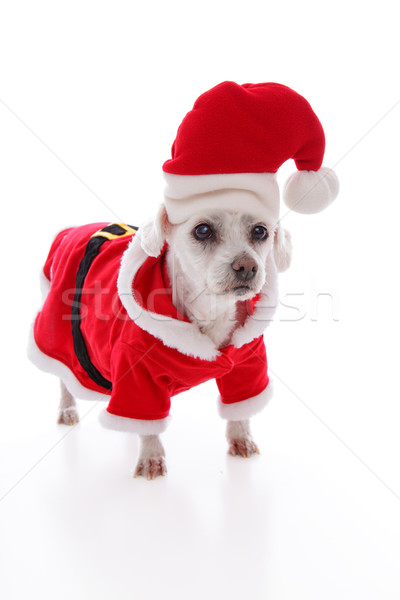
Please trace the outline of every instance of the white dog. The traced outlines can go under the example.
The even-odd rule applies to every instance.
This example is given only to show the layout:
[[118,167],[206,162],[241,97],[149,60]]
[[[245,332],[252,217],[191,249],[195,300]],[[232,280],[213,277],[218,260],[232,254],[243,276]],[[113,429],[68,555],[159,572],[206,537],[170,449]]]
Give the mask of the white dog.
[[266,405],[271,392],[262,333],[275,312],[277,300],[277,272],[288,268],[291,256],[291,238],[280,225],[280,196],[276,173],[282,163],[294,158],[297,169],[284,186],[283,198],[289,209],[304,214],[318,213],[332,203],[340,189],[335,173],[322,165],[326,141],[321,124],[307,100],[288,87],[275,83],[243,84],[225,81],[200,96],[179,127],[170,158],[162,165],[166,181],[164,201],[155,217],[138,229],[121,224],[93,224],[60,232],[53,243],[43,271],[50,292],[34,325],[31,357],[38,366],[57,375],[63,381],[59,422],[72,425],[79,420],[73,395],[110,400],[101,418],[104,426],[141,434],[141,450],[135,473],[152,479],[166,473],[165,453],[159,437],[168,422],[171,396],[214,378],[220,391],[219,412],[227,421],[229,454],[248,457],[259,451],[250,434],[249,419]]
[[[252,215],[235,211],[215,210],[210,214],[202,213],[176,226],[169,222],[165,207],[161,205],[155,219],[148,222],[141,229],[141,243],[149,254],[158,254],[166,239],[168,244],[166,258],[174,305],[186,317],[220,349],[228,346],[236,329],[242,326],[247,317],[244,300],[254,299],[263,287],[267,287],[272,298],[276,298],[276,277],[271,277],[270,285],[266,286],[267,264],[271,265],[268,271],[274,273],[274,264],[280,272],[290,265],[291,249],[290,235],[278,224],[269,224]],[[166,474],[165,452],[158,434],[141,435],[140,454],[134,476],[142,475],[150,479]],[[228,452],[232,455],[246,457],[259,452],[250,432],[249,419],[227,420],[226,434],[229,446]],[[79,420],[75,399],[61,382],[62,391],[58,422],[73,426]]]

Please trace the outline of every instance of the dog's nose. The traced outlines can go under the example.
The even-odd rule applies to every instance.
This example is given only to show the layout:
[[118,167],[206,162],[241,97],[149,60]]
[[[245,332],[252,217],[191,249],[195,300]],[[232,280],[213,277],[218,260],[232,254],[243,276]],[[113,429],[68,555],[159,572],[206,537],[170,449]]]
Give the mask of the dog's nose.
[[248,256],[243,256],[234,260],[234,261],[231,265],[237,279],[241,281],[248,281],[252,279],[256,274],[258,269],[257,265],[253,259]]

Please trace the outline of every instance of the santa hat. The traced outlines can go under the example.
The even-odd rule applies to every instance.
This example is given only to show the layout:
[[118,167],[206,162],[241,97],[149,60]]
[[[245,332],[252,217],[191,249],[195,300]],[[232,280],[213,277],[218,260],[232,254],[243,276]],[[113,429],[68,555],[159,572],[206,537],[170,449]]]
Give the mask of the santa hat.
[[164,163],[163,169],[166,180],[165,205],[169,220],[173,224],[182,223],[193,215],[218,208],[247,210],[256,214],[269,223],[275,224],[279,218],[279,190],[275,174],[283,163],[290,158],[294,159],[298,171],[289,178],[284,190],[284,201],[289,208],[299,213],[316,213],[327,207],[336,197],[339,187],[337,177],[333,171],[321,166],[325,148],[325,136],[320,122],[308,102],[303,97],[284,85],[273,83],[248,84],[240,85],[228,81],[220,84],[201,95],[196,101],[193,108],[182,121],[172,148],[172,158]]

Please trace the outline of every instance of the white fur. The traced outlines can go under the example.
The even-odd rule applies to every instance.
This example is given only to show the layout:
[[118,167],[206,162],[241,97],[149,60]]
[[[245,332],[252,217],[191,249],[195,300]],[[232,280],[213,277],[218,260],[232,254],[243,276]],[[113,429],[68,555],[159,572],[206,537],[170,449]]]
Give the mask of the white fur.
[[218,411],[221,418],[231,421],[241,421],[249,418],[257,414],[263,410],[273,396],[273,382],[270,380],[268,385],[263,392],[249,399],[230,404],[224,404],[219,395],[218,402]]
[[175,320],[169,317],[148,311],[141,307],[132,294],[132,282],[137,272],[148,257],[140,245],[140,230],[126,250],[123,256],[117,284],[119,297],[130,318],[136,322],[139,327],[163,342],[166,346],[175,348],[190,356],[199,357],[205,360],[214,360],[219,354],[218,350],[210,338],[204,335],[191,323]]
[[239,348],[259,337],[269,325],[272,321],[276,311],[279,299],[278,292],[277,269],[271,252],[267,257],[265,267],[266,281],[260,293],[260,298],[257,303],[254,313],[248,317],[244,325],[235,330],[232,337],[231,342],[234,346]]
[[167,428],[171,420],[171,416],[164,419],[152,420],[145,420],[135,419],[114,415],[110,413],[104,408],[99,414],[99,421],[104,428],[116,431],[136,433],[143,435],[158,435],[164,432]]
[[319,212],[323,210],[332,203],[338,194],[339,190],[339,181],[334,171],[326,167],[322,167],[317,171],[307,171],[303,170],[293,173],[288,180],[285,185],[283,193],[284,202],[293,211],[304,214],[311,214]]
[[190,319],[191,323],[203,334],[212,340],[216,348],[220,348],[226,346],[233,330],[235,326],[236,306],[236,299],[225,296],[221,296],[202,293],[202,288],[196,288],[193,283],[189,283],[188,279],[179,261],[170,247],[167,254],[167,259],[168,271],[173,291],[173,297],[174,305],[179,308],[180,312]]
[[228,454],[235,456],[249,457],[254,454],[259,452],[258,448],[254,442],[251,434],[249,420],[242,420],[240,421],[228,421],[226,429],[226,435],[229,445]]
[[66,387],[64,383],[60,379],[61,394],[59,408],[59,412],[58,423],[61,424],[62,423],[71,426],[77,424],[79,421],[79,416],[77,411],[75,398],[71,394]]
[[147,220],[140,228],[140,233],[139,235],[142,248],[147,255],[153,257],[158,257],[165,243],[166,223],[166,213],[163,205],[161,204],[154,218]]
[[[262,334],[271,319],[278,300],[276,270],[272,257],[273,227],[269,227],[270,235],[266,242],[259,244],[251,244],[249,240],[249,230],[260,221],[247,213],[232,211],[214,210],[210,216],[203,212],[184,223],[170,227],[168,235],[169,247],[167,257],[168,269],[174,293],[174,302],[181,312],[187,316],[198,329],[213,339],[218,348],[230,342],[238,348]],[[245,254],[259,267],[256,276],[251,282],[251,291],[239,297],[228,290],[236,284],[231,265],[236,256]],[[218,243],[210,247],[209,252],[193,240],[193,228],[203,220],[211,224],[217,233]],[[237,301],[251,299],[259,291],[261,296],[254,315],[248,317],[243,325],[239,326],[235,319]]]
[[[132,292],[132,285],[135,275],[148,257],[141,245],[141,235],[140,230],[124,253],[118,278],[118,293],[121,301],[131,319],[135,321],[139,327],[162,341],[166,346],[174,348],[189,356],[198,357],[204,360],[214,360],[220,353],[216,344],[208,335],[202,333],[195,324],[177,320],[145,310],[136,300]],[[244,325],[235,331],[232,338],[232,342],[236,347],[240,347],[260,336],[272,319],[277,307],[278,297],[276,267],[271,254],[268,254],[266,265],[266,281],[261,291],[261,296],[253,315],[248,318]]]
[[153,458],[157,458],[165,455],[164,449],[158,436],[152,435],[148,435],[146,436],[140,436],[141,447],[139,460],[143,460]]
[[253,213],[257,216],[266,219],[269,225],[275,223],[279,216],[279,189],[275,173],[243,173],[196,175],[179,175],[164,173],[166,184],[164,195],[169,220],[173,224],[179,224],[200,213],[210,213],[215,210],[237,210],[243,212],[244,206],[247,213]]
[[292,253],[292,247],[291,234],[286,230],[278,223],[275,230],[274,249],[274,257],[278,272],[283,272],[288,269],[291,263]]
[[76,407],[76,403],[74,398],[63,383],[64,382],[60,381],[61,393],[59,409],[62,411],[69,408]]
[[144,436],[140,436],[140,453],[134,475],[135,478],[139,475],[146,477],[149,479],[154,479],[159,476],[164,476],[167,471],[165,459],[165,451],[160,439],[157,435],[148,435]]

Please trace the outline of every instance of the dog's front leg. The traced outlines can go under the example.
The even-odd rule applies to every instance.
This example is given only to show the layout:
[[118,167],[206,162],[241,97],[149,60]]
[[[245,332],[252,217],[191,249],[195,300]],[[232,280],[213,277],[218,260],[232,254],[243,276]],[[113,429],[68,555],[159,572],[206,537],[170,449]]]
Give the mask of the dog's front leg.
[[142,435],[140,438],[140,452],[138,462],[135,470],[134,477],[140,476],[147,477],[148,480],[152,480],[159,476],[163,476],[166,474],[167,470],[165,459],[165,451],[158,435]]
[[227,421],[226,435],[229,445],[228,454],[234,456],[249,457],[254,454],[260,454],[259,450],[252,437],[250,430],[249,420],[244,420],[240,421]]

